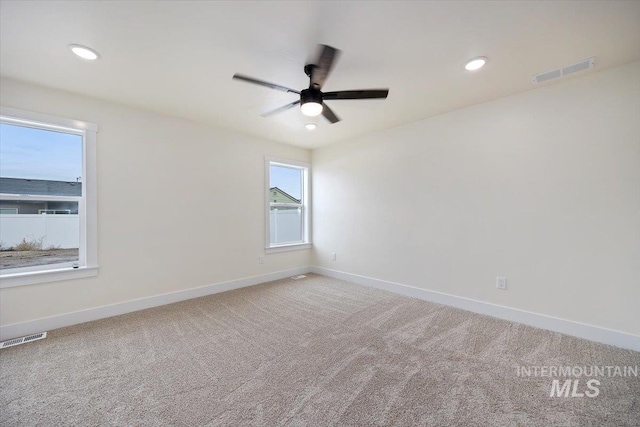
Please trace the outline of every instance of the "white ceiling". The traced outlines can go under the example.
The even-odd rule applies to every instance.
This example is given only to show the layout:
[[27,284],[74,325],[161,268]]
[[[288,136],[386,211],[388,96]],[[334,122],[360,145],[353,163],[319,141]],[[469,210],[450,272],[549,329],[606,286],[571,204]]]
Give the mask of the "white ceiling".
[[[5,76],[203,122],[309,148],[313,148],[536,87],[530,76],[566,65],[595,55],[598,70],[640,59],[640,1],[574,1],[368,2],[355,1],[289,2],[208,2],[6,1],[0,1],[0,73]],[[343,121],[332,125],[320,117],[316,131],[304,130],[306,119],[297,108],[267,119],[258,115],[295,100],[297,96],[230,79],[237,72],[301,90],[309,85],[302,66],[313,57],[319,42],[341,49],[342,54],[323,89],[327,91],[367,88],[391,88],[386,101],[331,101],[327,102]],[[103,57],[95,62],[80,61],[66,47],[73,42],[95,48]],[[482,55],[491,59],[485,68],[473,74],[462,69],[466,59]]]

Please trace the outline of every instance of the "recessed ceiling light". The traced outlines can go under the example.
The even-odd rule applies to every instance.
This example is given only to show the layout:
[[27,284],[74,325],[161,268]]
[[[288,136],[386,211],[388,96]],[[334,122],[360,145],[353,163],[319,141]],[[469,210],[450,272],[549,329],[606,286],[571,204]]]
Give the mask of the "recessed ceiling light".
[[465,68],[466,70],[470,71],[474,71],[479,69],[483,67],[486,63],[488,59],[485,57],[478,57],[470,60],[466,63]]
[[83,59],[88,60],[95,60],[101,57],[96,51],[85,46],[75,44],[71,44],[69,47],[73,53]]
[[314,123],[307,123],[306,125],[305,123],[305,128],[309,130],[315,130],[317,127],[318,126]]

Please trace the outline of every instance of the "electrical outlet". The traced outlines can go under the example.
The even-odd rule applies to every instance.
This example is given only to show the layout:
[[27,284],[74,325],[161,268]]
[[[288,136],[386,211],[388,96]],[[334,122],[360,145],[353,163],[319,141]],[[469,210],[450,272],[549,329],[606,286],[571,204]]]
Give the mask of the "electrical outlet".
[[506,290],[507,286],[506,280],[507,281],[506,277],[502,277],[498,276],[496,279],[496,286],[497,288],[502,290]]
[[264,256],[259,256],[258,259],[258,263],[260,264],[264,264]]
[[337,259],[337,255],[334,251],[331,255],[331,257],[332,261],[336,261]]

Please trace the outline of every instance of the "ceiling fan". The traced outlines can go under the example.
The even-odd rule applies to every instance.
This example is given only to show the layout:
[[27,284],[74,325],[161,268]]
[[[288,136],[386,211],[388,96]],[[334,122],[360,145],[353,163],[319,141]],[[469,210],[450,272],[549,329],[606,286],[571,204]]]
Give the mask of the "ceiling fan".
[[371,89],[325,92],[321,90],[340,52],[339,50],[327,45],[320,45],[321,53],[315,64],[305,65],[304,72],[310,79],[309,87],[300,91],[264,81],[240,74],[235,74],[232,78],[274,89],[300,95],[300,99],[277,109],[261,114],[265,117],[288,110],[299,104],[302,113],[311,117],[317,116],[321,114],[332,123],[340,121],[337,115],[323,101],[336,100],[369,99],[385,99],[388,95],[389,89]]

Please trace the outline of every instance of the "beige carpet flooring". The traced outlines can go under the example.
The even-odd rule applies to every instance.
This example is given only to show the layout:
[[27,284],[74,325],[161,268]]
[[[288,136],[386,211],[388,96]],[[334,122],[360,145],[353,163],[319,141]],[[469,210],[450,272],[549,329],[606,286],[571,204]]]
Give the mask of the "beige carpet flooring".
[[516,367],[523,365],[574,366],[640,366],[640,353],[624,350],[310,274],[307,279],[296,281],[288,279],[53,331],[47,339],[0,351],[0,426],[15,426],[453,426],[611,426],[640,425],[640,378],[600,378],[600,394],[593,398],[549,397],[552,378],[519,378]]

